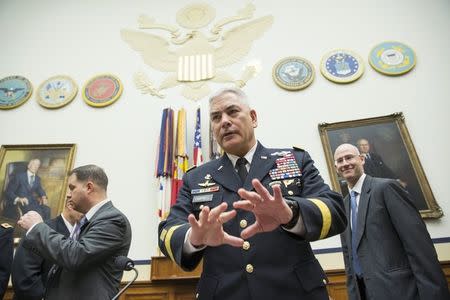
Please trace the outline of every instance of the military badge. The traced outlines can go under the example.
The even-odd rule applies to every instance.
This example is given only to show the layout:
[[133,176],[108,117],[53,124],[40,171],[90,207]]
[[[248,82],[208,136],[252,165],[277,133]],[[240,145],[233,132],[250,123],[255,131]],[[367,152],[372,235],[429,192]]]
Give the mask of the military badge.
[[272,180],[282,180],[301,176],[301,172],[293,154],[289,152],[289,153],[280,158],[276,159],[276,168],[269,170],[269,174]]
[[348,50],[341,49],[337,49],[330,52],[324,55],[321,62],[321,72],[324,77],[331,81],[338,83],[349,83],[354,81],[360,78],[364,71],[364,66],[362,58],[357,54]]
[[111,104],[115,102],[121,95],[123,88],[122,84],[118,78],[112,75],[108,74],[102,74],[94,77],[87,82],[83,88],[83,97],[86,103],[92,106],[97,107],[103,107]]
[[0,109],[11,109],[19,106],[26,102],[30,97],[32,93],[32,86],[30,81],[24,77],[20,76],[10,76],[4,78],[0,80]]
[[78,89],[77,85],[72,78],[62,75],[57,75],[46,80],[40,85],[38,89],[37,94],[38,103],[43,106],[47,108],[59,108],[64,106],[71,102],[75,97],[77,93]]
[[210,174],[207,174],[205,177],[205,182],[197,184],[200,186],[205,188],[210,187],[216,185],[216,183],[215,182],[211,182],[212,180],[212,178]]
[[415,66],[416,62],[416,57],[414,51],[408,46],[399,42],[391,41],[387,41],[389,42],[384,42],[377,45],[372,49],[369,55],[369,62],[372,67],[377,71],[383,74],[392,76],[405,74],[411,70]]
[[213,185],[215,186],[207,187],[209,188],[196,189],[191,190],[191,194],[201,194],[215,192],[219,191],[219,189],[220,189],[218,185]]
[[273,79],[277,85],[285,89],[290,90],[300,90],[305,88],[311,84],[314,78],[314,68],[312,64],[304,58],[298,57],[288,57],[281,60],[275,64],[272,71]]

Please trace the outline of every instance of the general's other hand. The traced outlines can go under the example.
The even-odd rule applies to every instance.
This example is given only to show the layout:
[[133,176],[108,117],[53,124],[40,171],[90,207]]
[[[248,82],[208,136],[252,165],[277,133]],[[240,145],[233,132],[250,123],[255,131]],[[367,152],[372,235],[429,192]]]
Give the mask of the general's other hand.
[[21,227],[25,230],[27,230],[33,226],[34,225],[43,222],[43,220],[40,214],[35,211],[29,211],[21,217],[17,223]]
[[292,211],[283,199],[280,186],[275,184],[273,187],[273,197],[269,192],[261,183],[258,179],[253,179],[252,184],[256,192],[248,191],[242,188],[237,191],[243,200],[237,201],[233,203],[234,208],[250,211],[254,213],[256,221],[251,225],[241,232],[241,238],[246,239],[258,233],[271,231],[275,229],[279,226],[287,223],[292,219],[293,215]]
[[219,246],[223,244],[228,244],[232,246],[239,247],[243,246],[243,239],[230,235],[223,230],[223,223],[227,222],[236,216],[236,210],[226,211],[228,205],[224,202],[218,206],[211,209],[207,206],[205,206],[201,209],[198,221],[193,214],[188,215],[188,220],[191,226],[190,234],[188,238],[192,245],[197,246]]

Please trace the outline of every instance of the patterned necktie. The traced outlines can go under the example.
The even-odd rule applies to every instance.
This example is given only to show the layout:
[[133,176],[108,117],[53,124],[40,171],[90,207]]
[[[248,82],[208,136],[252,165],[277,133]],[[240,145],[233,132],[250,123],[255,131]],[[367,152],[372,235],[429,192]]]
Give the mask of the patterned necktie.
[[71,236],[71,239],[74,240],[78,240],[80,235],[81,227],[86,223],[87,219],[85,216],[76,224]]
[[351,209],[351,230],[352,252],[352,262],[354,271],[356,275],[360,276],[362,273],[361,267],[359,261],[357,254],[357,233],[356,235],[357,229],[357,214],[358,210],[357,206],[356,199],[358,192],[352,190],[350,193]]
[[240,157],[236,162],[236,169],[238,174],[240,178],[242,183],[244,183],[246,178],[248,174],[247,167],[246,169],[247,159],[246,161],[245,157]]

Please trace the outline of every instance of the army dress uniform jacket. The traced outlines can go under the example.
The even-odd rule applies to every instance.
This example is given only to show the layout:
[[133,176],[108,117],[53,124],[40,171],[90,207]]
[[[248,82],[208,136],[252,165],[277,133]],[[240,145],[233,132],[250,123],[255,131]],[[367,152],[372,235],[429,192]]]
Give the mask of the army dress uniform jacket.
[[[242,184],[227,155],[207,163],[188,172],[183,179],[183,185],[179,192],[177,201],[166,220],[159,224],[159,245],[164,254],[186,270],[193,270],[203,257],[203,271],[197,289],[198,299],[231,299],[235,300],[262,299],[328,299],[326,288],[326,277],[308,242],[329,237],[340,233],[346,228],[346,221],[342,197],[328,188],[324,183],[307,152],[299,149],[267,149],[258,143],[246,181]],[[183,246],[186,233],[190,226],[186,218],[191,212],[198,216],[201,205],[208,205],[211,209],[223,202],[228,202],[228,209],[232,210],[232,203],[240,199],[237,190],[242,187],[248,190],[254,190],[250,181],[257,177],[271,193],[270,182],[279,181],[284,198],[297,201],[306,231],[303,237],[291,233],[280,227],[270,232],[258,234],[246,240],[242,248],[225,245],[214,247],[209,247],[190,255],[183,255]],[[238,209],[236,217],[223,225],[224,231],[234,236],[240,236],[242,230],[255,221],[253,213]],[[279,160],[288,153],[293,154],[301,173],[297,176],[273,181],[273,174],[282,169]]]

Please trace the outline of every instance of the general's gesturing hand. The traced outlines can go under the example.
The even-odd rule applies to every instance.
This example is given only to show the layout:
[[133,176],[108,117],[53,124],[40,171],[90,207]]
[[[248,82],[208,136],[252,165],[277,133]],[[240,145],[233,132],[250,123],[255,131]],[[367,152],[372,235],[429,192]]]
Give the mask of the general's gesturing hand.
[[253,179],[252,184],[255,189],[255,192],[244,190],[246,189],[239,189],[238,194],[244,199],[233,203],[233,207],[237,209],[241,209],[253,212],[255,216],[256,221],[251,225],[241,232],[241,238],[246,239],[258,233],[271,231],[281,225],[289,222],[293,216],[292,211],[283,199],[280,186],[275,184],[273,187],[273,197],[269,192],[257,179]]
[[240,238],[230,235],[223,230],[223,223],[227,222],[236,216],[236,211],[233,210],[226,212],[227,206],[225,202],[212,209],[207,206],[202,207],[198,221],[193,214],[188,215],[188,220],[191,226],[190,236],[188,238],[192,245],[197,246],[218,246],[224,244],[228,244],[237,247],[241,247],[244,241]]

